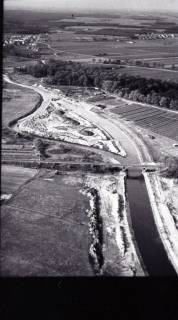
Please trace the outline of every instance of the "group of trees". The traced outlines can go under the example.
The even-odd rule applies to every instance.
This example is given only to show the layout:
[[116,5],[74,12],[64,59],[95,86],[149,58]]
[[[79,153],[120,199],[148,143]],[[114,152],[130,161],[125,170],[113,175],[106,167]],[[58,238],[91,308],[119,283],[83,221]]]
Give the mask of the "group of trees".
[[166,156],[163,158],[161,158],[161,160],[164,164],[164,169],[162,170],[161,171],[162,176],[170,178],[178,178],[178,158],[176,157],[170,156]]
[[40,55],[36,53],[29,49],[26,49],[25,46],[18,46],[14,44],[10,44],[6,45],[3,49],[3,54],[5,57],[9,55],[14,56],[16,56],[28,58],[35,58]]
[[33,142],[34,146],[36,149],[38,153],[42,158],[46,158],[47,157],[45,153],[46,147],[49,145],[43,141],[43,140],[39,138],[35,138]]
[[154,79],[148,79],[137,76],[128,75],[121,73],[119,69],[108,66],[88,65],[76,62],[68,61],[63,61],[49,60],[49,62],[45,64],[39,62],[34,65],[30,65],[20,68],[20,71],[34,76],[35,77],[46,77],[47,84],[54,85],[83,86],[86,87],[97,87],[112,93],[116,93],[121,97],[135,101],[156,105],[162,107],[178,110],[178,84],[173,82]]

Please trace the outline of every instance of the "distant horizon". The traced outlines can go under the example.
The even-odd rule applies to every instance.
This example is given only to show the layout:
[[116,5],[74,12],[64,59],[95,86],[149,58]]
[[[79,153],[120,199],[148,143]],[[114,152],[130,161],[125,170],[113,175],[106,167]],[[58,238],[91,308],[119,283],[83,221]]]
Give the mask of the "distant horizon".
[[50,0],[50,2],[47,0],[4,0],[4,10],[20,10],[48,12],[79,12],[83,13],[92,12],[99,12],[114,13],[116,14],[120,12],[169,12],[178,13],[178,1],[176,0],[124,0],[124,2],[121,0],[110,0],[109,4],[107,0],[54,0]]
[[163,10],[153,9],[149,8],[144,10],[142,9],[118,9],[117,13],[116,10],[112,9],[92,9],[61,9],[56,9],[48,8],[50,9],[32,8],[6,8],[4,5],[4,11],[28,11],[35,12],[50,13],[58,13],[73,14],[71,13],[78,14],[102,14],[102,13],[109,14],[119,15],[119,13],[130,13],[135,12],[142,13],[146,13],[148,12],[152,14],[161,13],[167,14],[165,13],[171,13],[178,16],[178,12],[175,12],[175,10],[167,9],[168,10],[161,9]]

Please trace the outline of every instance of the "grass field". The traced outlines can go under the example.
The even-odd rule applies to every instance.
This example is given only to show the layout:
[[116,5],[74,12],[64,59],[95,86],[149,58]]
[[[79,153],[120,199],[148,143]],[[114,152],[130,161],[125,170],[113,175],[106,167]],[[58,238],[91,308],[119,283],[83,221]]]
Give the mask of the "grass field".
[[86,162],[98,162],[96,161],[102,162],[103,160],[102,151],[99,150],[98,153],[95,152],[84,147],[76,145],[72,143],[54,142],[50,142],[50,144],[48,140],[48,145],[46,149],[45,153],[48,157],[48,159],[56,161],[61,160],[59,161]]
[[[76,41],[73,37],[72,32],[67,31],[63,31],[62,36],[56,35],[52,35],[50,42],[51,47],[55,49],[57,54],[54,59],[68,60],[72,60],[87,63],[92,63],[94,57],[98,61],[104,58],[106,59],[109,58],[123,59],[127,58],[133,60],[139,59],[144,60],[148,62],[153,62],[176,63],[178,58],[177,59],[178,45],[178,38],[163,40],[151,40],[147,41],[143,40],[137,40],[136,42],[132,43],[113,41]],[[128,68],[121,69],[121,72],[126,74],[140,76],[148,78],[162,79],[165,80],[178,81],[178,73],[173,71],[168,71],[135,67],[130,67]],[[70,38],[68,38],[68,32],[70,33]],[[83,37],[79,34],[75,36]],[[97,56],[100,54],[102,56]]]
[[120,25],[130,25],[134,26],[151,25],[156,25],[158,29],[160,26],[166,28],[168,23],[169,24],[171,25],[177,22],[176,17],[177,19],[177,14],[172,14],[170,15],[162,13],[155,13],[145,13],[143,12],[139,13],[127,12],[123,12],[120,14],[117,13],[113,14],[104,14],[103,12],[102,16],[97,14],[98,15],[85,14],[75,15],[75,18],[68,17],[64,17],[59,20],[53,20],[61,23],[66,22],[74,24],[81,23],[93,25],[111,25],[115,24],[119,26]]
[[88,259],[89,236],[88,231],[88,219],[85,211],[89,208],[89,202],[87,197],[80,193],[82,186],[82,179],[74,176],[59,175],[55,176],[48,172],[42,172],[41,176],[30,182],[10,201],[2,206],[1,237],[1,275],[6,276],[68,276],[93,275]]
[[7,56],[9,57],[4,57],[3,60],[3,64],[4,72],[7,67],[8,71],[13,68],[15,67],[19,67],[23,65],[28,65],[35,62],[36,60],[37,62],[37,60],[30,58],[26,58],[18,56]]
[[140,60],[144,61],[145,62],[152,63],[156,62],[160,62],[164,64],[177,64],[178,62],[178,57],[168,57],[162,58],[156,57],[158,58],[141,58]]
[[31,90],[24,88],[20,88],[17,86],[10,84],[5,84],[5,86],[3,90],[3,98],[2,119],[2,124],[3,126],[7,126],[10,121],[24,115],[28,112],[30,111],[36,106],[40,99],[40,97],[35,93]]
[[166,56],[177,56],[178,43],[178,39],[176,37],[175,39],[171,39],[163,41],[162,40],[152,41],[154,40],[147,41],[143,40],[139,40],[132,44],[127,43],[123,42],[109,41],[99,41],[85,42],[85,46],[83,42],[71,41],[57,41],[52,43],[52,47],[54,47],[62,51],[70,51],[78,53],[81,53],[89,55],[96,55],[97,53],[104,52],[108,54],[116,54],[120,55],[124,57],[131,56],[141,56],[143,59],[145,55],[147,57],[154,55],[159,58]]
[[19,187],[25,183],[34,176],[37,172],[37,170],[33,169],[19,167],[15,166],[3,165],[1,167],[1,193],[4,194],[13,194],[13,192],[17,190]]
[[161,70],[157,70],[153,68],[148,69],[150,68],[136,67],[126,67],[128,68],[120,69],[120,71],[121,73],[130,75],[135,76],[141,76],[139,77],[158,79],[168,81],[178,82],[178,71],[173,71]]

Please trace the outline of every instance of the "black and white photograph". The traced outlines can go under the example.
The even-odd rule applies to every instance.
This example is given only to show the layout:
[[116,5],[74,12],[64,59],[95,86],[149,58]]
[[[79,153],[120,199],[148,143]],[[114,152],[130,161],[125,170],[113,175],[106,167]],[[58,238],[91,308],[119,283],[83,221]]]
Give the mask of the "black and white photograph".
[[3,5],[2,105],[1,142],[1,278],[55,277],[126,278],[177,277],[178,273],[178,0],[171,0],[4,0]]

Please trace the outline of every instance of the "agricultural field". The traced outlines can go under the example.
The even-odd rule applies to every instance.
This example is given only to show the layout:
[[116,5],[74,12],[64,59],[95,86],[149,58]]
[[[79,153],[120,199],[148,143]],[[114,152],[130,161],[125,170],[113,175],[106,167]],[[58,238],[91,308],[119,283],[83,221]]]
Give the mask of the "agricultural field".
[[1,156],[1,161],[4,162],[9,163],[12,161],[18,162],[29,161],[29,160],[32,161],[36,162],[39,159],[36,152],[35,148],[32,143],[29,143],[25,141],[24,140],[22,144],[18,143],[17,142],[19,142],[17,137],[15,145],[14,143],[13,145],[9,143],[2,143]]
[[[130,35],[147,30],[150,32],[153,30],[161,32],[171,32],[177,34],[177,25],[176,14],[159,16],[152,14],[144,15],[137,15],[129,14],[102,16],[95,17],[83,15],[72,17],[64,15],[57,19],[55,15],[51,13],[48,18],[46,16],[42,18],[46,22],[44,26],[48,26],[48,42],[42,41],[46,47],[41,48],[39,53],[40,59],[45,60],[53,59],[60,60],[71,60],[86,63],[94,63],[92,59],[96,59],[95,63],[101,62],[106,58],[127,59],[149,59],[154,60],[161,63],[163,58],[167,58],[168,63],[174,63],[174,58],[177,58],[178,46],[178,37],[161,40],[145,40],[135,39],[130,42]],[[133,75],[137,75],[159,79],[168,79],[176,81],[178,77],[176,72],[170,72],[155,70],[151,69],[135,68],[122,69],[121,72]],[[17,56],[13,57],[9,56],[4,58],[4,68],[13,66],[27,65],[32,62],[36,62],[36,59],[28,58]],[[102,30],[107,30],[108,36],[108,41],[102,40]],[[101,33],[100,35],[95,35],[89,34],[94,28],[96,32]],[[114,37],[115,31],[123,33],[120,37]],[[123,37],[124,31],[126,36]],[[21,21],[21,17],[17,18]],[[34,16],[34,21],[37,21]],[[97,37],[94,40],[93,36]],[[88,36],[90,39],[86,40]]]
[[140,58],[139,60],[146,62],[152,63],[156,62],[160,62],[166,64],[173,64],[177,65],[178,63],[178,57],[170,57],[160,58],[156,57],[158,58]]
[[[104,176],[106,177],[87,175],[76,175],[69,173],[61,173],[56,175],[53,171],[47,170],[41,170],[35,178],[29,182],[11,199],[2,206],[1,231],[2,238],[1,247],[1,275],[6,276],[72,276],[115,275],[129,276],[136,275],[143,275],[143,271],[131,240],[130,228],[127,221],[126,204],[126,200],[124,194],[124,178],[123,174],[115,176]],[[98,207],[98,202],[102,205]],[[104,193],[106,197],[102,197]],[[111,232],[115,229],[114,233]]]
[[39,95],[38,95],[31,90],[25,88],[21,88],[12,84],[7,84],[7,82],[4,86],[3,91],[3,95],[2,122],[2,126],[6,127],[9,123],[11,121],[15,119],[24,115],[34,109],[37,104],[39,103],[40,99]]
[[107,53],[108,56],[112,56],[112,54],[117,55],[124,58],[131,57],[135,58],[144,57],[166,57],[173,56],[177,57],[177,53],[178,41],[176,37],[175,39],[167,40],[166,44],[160,40],[156,41],[157,42],[153,41],[139,40],[132,44],[123,42],[109,41],[93,41],[85,42],[85,47],[82,42],[74,41],[58,41],[51,44],[56,50],[75,53],[81,54],[92,55],[96,55],[99,53]]
[[3,62],[3,67],[4,71],[7,70],[13,71],[13,68],[22,66],[22,64],[24,65],[28,65],[32,63],[34,63],[39,60],[36,60],[31,58],[27,58],[18,56],[6,56],[8,57],[4,57]]
[[41,172],[41,174],[34,180],[26,184],[18,194],[6,204],[1,207],[1,275],[6,276],[72,276],[90,276],[94,274],[88,258],[90,239],[88,228],[88,219],[86,211],[89,207],[89,201],[87,197],[80,192],[82,185],[82,177],[62,175],[55,176],[53,172]]
[[129,121],[132,121],[137,125],[144,128],[148,129],[154,133],[167,137],[174,140],[178,141],[178,113],[174,112],[170,112],[165,110],[163,110],[146,105],[145,106],[140,104],[132,103],[126,104],[128,103],[120,103],[119,106],[112,109],[112,112],[124,118]]
[[[11,71],[13,72],[8,72],[9,75],[11,80],[14,82],[15,82],[29,86],[36,85],[41,83],[41,80],[40,80],[36,78],[31,75],[21,74],[22,73]],[[35,92],[27,88],[26,90],[30,90],[31,91],[35,94]],[[26,88],[21,88],[17,87],[22,90]],[[36,92],[37,96],[39,95]],[[34,63],[35,65],[35,62]]]
[[[6,137],[2,139],[1,152],[1,162],[7,164],[14,163],[18,164],[28,162],[30,161],[38,166],[39,159],[45,162],[62,162],[69,161],[78,163],[83,162],[97,162],[112,161],[110,153],[102,150],[81,145],[77,143],[68,143],[60,141],[55,141],[48,139],[38,139],[38,137],[31,136],[26,138],[26,139],[21,136],[17,135],[13,135],[13,132],[10,132]],[[41,151],[37,149],[36,142],[34,142],[40,140],[42,147]]]
[[25,88],[21,88],[15,85],[4,83],[3,96],[2,121],[2,139],[1,152],[2,150],[1,156],[2,162],[5,161],[8,163],[13,160],[14,161],[20,161],[25,159],[37,161],[37,156],[32,142],[33,138],[29,136],[26,138],[15,133],[9,126],[10,122],[17,118],[21,117],[30,112],[37,107],[40,102],[40,96],[33,91]]
[[[50,35],[49,42],[51,47],[56,54],[52,57],[57,60],[69,60],[76,61],[88,64],[88,63],[93,64],[102,63],[103,60],[108,59],[125,59],[136,60],[138,59],[147,62],[159,62],[171,64],[176,63],[178,48],[178,37],[172,39],[168,39],[164,41],[160,40],[155,41],[151,40],[148,41],[144,40],[137,40],[132,43],[128,41],[117,41],[113,40],[105,41],[98,39],[97,41],[90,39],[90,41],[85,40],[82,38],[82,34],[76,34],[80,40],[72,37],[68,38],[68,30],[62,32],[62,37],[60,33]],[[156,70],[156,68],[148,69],[133,66],[121,69],[121,73],[125,73],[131,75],[143,76],[149,78],[161,79],[165,80],[178,81],[178,73],[173,70],[173,71]],[[43,54],[42,59],[50,59]],[[161,59],[167,59],[165,61]]]
[[6,200],[10,199],[14,192],[15,192],[30,179],[31,179],[37,174],[37,170],[34,169],[24,168],[16,166],[2,165],[1,168],[1,200]]
[[131,24],[134,26],[135,24],[142,25],[146,23],[149,24],[158,23],[156,24],[165,23],[165,26],[167,22],[173,23],[177,22],[176,19],[177,16],[176,13],[171,15],[170,16],[163,13],[159,13],[159,15],[154,13],[146,13],[142,12],[141,14],[139,13],[126,12],[122,12],[122,14],[114,14],[110,15],[103,13],[103,14],[99,16],[87,15],[86,14],[78,16],[75,16],[75,19],[70,17],[61,18],[61,19],[57,21],[64,21],[68,22],[73,20],[76,22],[82,22],[86,24],[88,23],[97,24],[113,24],[113,23],[126,25]]
[[42,140],[47,143],[47,146],[45,150],[46,160],[55,161],[59,161],[86,162],[103,162],[105,159],[106,161],[110,159],[110,156],[105,153],[104,153],[100,150],[97,151],[96,149],[91,150],[90,148],[82,147],[83,146],[72,144],[74,143],[55,142],[47,140]]
[[171,71],[164,69],[163,70],[159,69],[158,70],[153,68],[135,67],[127,67],[125,68],[120,70],[121,73],[134,76],[138,76],[143,77],[149,79],[159,79],[167,81],[170,81],[178,83],[178,70],[176,71]]

